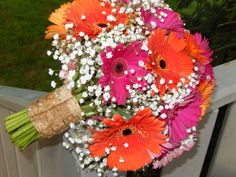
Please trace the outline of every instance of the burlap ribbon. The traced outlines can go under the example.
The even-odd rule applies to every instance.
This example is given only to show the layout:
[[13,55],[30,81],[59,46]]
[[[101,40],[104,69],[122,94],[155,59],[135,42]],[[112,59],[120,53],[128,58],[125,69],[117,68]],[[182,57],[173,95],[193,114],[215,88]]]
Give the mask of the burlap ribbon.
[[34,102],[29,106],[28,111],[29,116],[33,124],[41,136],[41,137],[50,138],[67,130],[71,122],[72,123],[76,123],[80,120],[82,119],[80,106],[79,106],[78,102],[69,89],[65,86],[59,88],[45,96]]

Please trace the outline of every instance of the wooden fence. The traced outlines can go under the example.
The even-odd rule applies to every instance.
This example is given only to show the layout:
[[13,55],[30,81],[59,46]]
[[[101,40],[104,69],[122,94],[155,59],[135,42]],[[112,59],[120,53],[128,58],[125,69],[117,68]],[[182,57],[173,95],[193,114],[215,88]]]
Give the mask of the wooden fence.
[[[161,177],[202,177],[206,176],[211,177],[236,177],[236,170],[235,166],[236,162],[236,126],[236,99],[236,60],[219,66],[214,68],[215,74],[217,81],[217,87],[213,98],[212,105],[207,115],[200,124],[200,134],[198,143],[191,151],[184,154],[179,158],[175,160],[168,166],[162,170]],[[7,115],[25,108],[30,102],[46,93],[42,92],[9,87],[0,86],[0,177],[96,177],[95,173],[91,173],[81,170],[76,164],[71,154],[62,148],[61,144],[62,138],[60,136],[49,142],[41,141],[33,144],[26,150],[22,152],[18,151],[11,143],[5,131],[3,123],[3,118]]]

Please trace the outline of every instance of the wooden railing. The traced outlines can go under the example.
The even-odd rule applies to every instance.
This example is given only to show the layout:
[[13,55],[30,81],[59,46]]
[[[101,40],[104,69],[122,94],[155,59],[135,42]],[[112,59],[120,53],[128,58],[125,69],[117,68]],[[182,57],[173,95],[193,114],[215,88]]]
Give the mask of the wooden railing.
[[[217,87],[213,97],[212,105],[207,115],[199,125],[200,129],[199,140],[197,144],[191,151],[184,154],[179,158],[174,160],[170,165],[162,169],[161,177],[202,177],[206,176],[213,177],[232,177],[236,176],[236,155],[234,155],[236,151],[236,65],[236,60],[219,66],[214,68],[217,83]],[[70,153],[63,149],[61,145],[62,137],[58,137],[49,142],[42,140],[32,145],[26,150],[22,152],[18,151],[11,143],[5,131],[3,123],[3,118],[7,115],[25,108],[30,102],[46,93],[42,92],[9,87],[0,86],[0,172],[0,177],[96,177],[96,174],[81,170]]]

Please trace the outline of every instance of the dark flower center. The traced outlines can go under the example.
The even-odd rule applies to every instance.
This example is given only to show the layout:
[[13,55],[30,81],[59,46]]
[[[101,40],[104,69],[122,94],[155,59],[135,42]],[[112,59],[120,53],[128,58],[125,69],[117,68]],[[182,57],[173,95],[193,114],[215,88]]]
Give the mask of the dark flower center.
[[107,24],[101,23],[97,25],[101,28],[106,28],[107,26]]
[[115,67],[115,71],[118,73],[121,73],[124,69],[123,64],[121,63],[116,63]]
[[123,58],[116,58],[113,62],[111,67],[112,69],[112,75],[116,77],[121,77],[125,76],[125,71],[128,70],[128,66],[125,59]]
[[166,63],[162,58],[159,62],[159,65],[161,69],[166,69]]
[[123,132],[122,132],[124,136],[127,136],[132,134],[132,133],[131,129],[127,128],[128,129],[123,130]]

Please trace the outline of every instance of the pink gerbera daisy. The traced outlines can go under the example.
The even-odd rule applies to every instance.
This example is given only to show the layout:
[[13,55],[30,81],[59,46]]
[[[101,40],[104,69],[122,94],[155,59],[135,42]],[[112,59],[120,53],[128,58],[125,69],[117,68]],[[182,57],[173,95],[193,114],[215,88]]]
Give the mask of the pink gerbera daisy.
[[179,14],[173,11],[165,9],[161,8],[163,9],[158,8],[160,9],[156,9],[156,13],[154,14],[147,10],[146,12],[144,9],[141,10],[142,16],[144,20],[144,23],[148,26],[150,30],[153,30],[157,28],[161,28],[166,30],[169,32],[176,32],[178,37],[179,37],[183,36],[183,32],[184,30],[183,26],[183,22],[181,19]]
[[198,67],[198,69],[197,73],[200,77],[201,82],[202,81],[208,80],[212,80],[216,79],[214,77],[213,68],[211,64],[203,65],[199,63],[194,64]]
[[168,141],[174,145],[179,145],[180,141],[186,139],[189,134],[187,130],[193,127],[196,127],[202,112],[201,106],[202,102],[203,104],[202,97],[197,91],[194,95],[188,97],[183,103],[176,105],[174,109],[168,111],[167,113],[168,117],[167,120],[169,127],[169,135],[170,141]]
[[193,142],[185,146],[179,147],[174,147],[172,144],[168,143],[161,145],[163,149],[161,154],[157,157],[157,162],[156,160],[153,164],[153,168],[155,169],[159,168],[164,167],[170,163],[173,159],[177,158],[182,155],[185,151],[189,151],[195,144],[194,140]]
[[139,63],[146,63],[148,57],[148,53],[141,49],[142,43],[134,42],[127,46],[123,44],[119,44],[115,49],[108,47],[106,52],[101,53],[101,55],[103,62],[102,70],[104,75],[98,82],[103,86],[101,87],[110,86],[110,98],[115,98],[117,104],[121,105],[126,103],[126,98],[130,96],[126,86],[131,86],[136,83],[141,85],[141,89],[146,84],[143,77],[146,76],[148,71],[143,67],[140,66]]
[[197,43],[200,49],[201,50],[204,52],[200,53],[206,58],[208,58],[209,62],[212,62],[213,61],[212,54],[213,56],[213,52],[209,47],[209,42],[207,38],[203,37],[202,36],[200,33],[195,33],[194,36],[193,36]]

